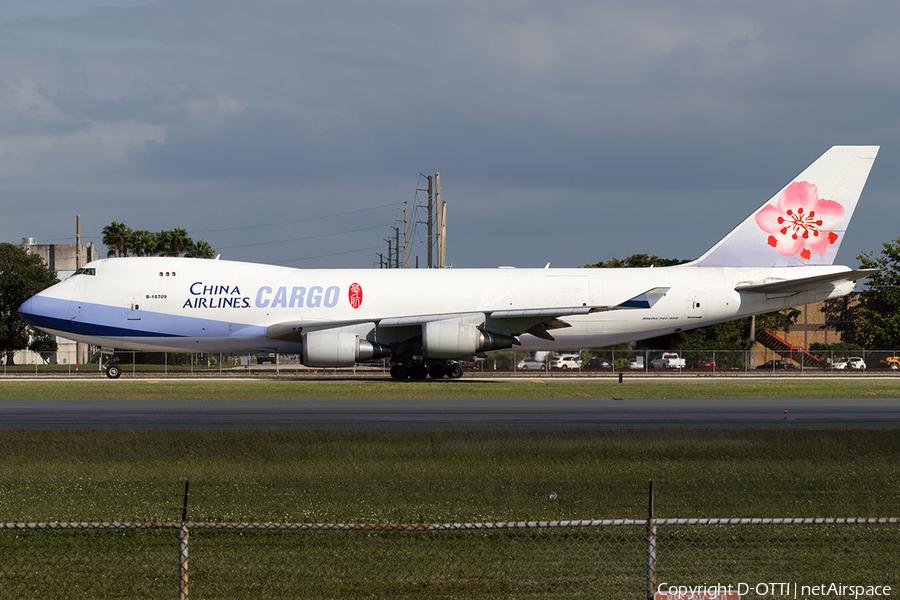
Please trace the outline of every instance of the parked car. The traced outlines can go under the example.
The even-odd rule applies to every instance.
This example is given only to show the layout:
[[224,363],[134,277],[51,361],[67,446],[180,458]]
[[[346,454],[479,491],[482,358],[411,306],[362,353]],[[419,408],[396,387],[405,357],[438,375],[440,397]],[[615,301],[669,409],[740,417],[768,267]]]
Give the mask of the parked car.
[[896,371],[896,370],[900,369],[900,357],[896,356],[886,357],[886,363],[889,368]]
[[778,359],[768,361],[762,365],[757,366],[756,368],[759,369],[777,370],[782,369],[794,369],[795,365],[789,361]]
[[588,369],[611,369],[612,365],[610,361],[604,357],[594,356],[588,361],[587,366]]
[[582,363],[580,355],[574,354],[564,354],[550,360],[550,368],[567,369],[579,369]]
[[546,363],[542,361],[538,361],[531,357],[527,357],[517,363],[516,368],[519,370],[542,370],[547,368]]
[[716,365],[715,361],[709,357],[705,357],[698,360],[697,364],[698,368],[703,369],[707,369],[711,370],[715,369]]
[[480,356],[470,358],[469,360],[460,361],[460,365],[464,368],[471,368],[476,369],[483,370],[486,357]]
[[667,369],[682,369],[686,368],[686,361],[676,353],[665,352],[660,354],[654,359],[651,362],[651,367],[658,369],[662,368]]
[[274,364],[276,363],[276,357],[275,353],[260,352],[256,354],[257,363],[262,364],[268,362]]
[[644,364],[644,360],[643,356],[639,356],[635,357],[630,357],[627,362],[627,368],[632,369],[638,370],[638,369],[642,370],[645,368]]
[[866,369],[866,365],[862,358],[858,357],[845,357],[835,361],[832,365],[833,369],[841,370],[848,369]]

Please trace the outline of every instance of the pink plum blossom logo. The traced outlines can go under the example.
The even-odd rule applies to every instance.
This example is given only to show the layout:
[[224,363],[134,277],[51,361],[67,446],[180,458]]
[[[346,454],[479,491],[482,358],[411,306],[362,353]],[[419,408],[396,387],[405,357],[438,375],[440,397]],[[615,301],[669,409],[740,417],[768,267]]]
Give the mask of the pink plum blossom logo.
[[833,201],[819,198],[816,186],[808,182],[801,181],[790,184],[778,198],[777,205],[767,205],[757,213],[755,220],[762,230],[769,233],[768,244],[777,250],[783,256],[799,255],[801,259],[810,260],[812,254],[822,254],[838,240],[838,234],[833,231],[842,220],[845,212],[842,205]]

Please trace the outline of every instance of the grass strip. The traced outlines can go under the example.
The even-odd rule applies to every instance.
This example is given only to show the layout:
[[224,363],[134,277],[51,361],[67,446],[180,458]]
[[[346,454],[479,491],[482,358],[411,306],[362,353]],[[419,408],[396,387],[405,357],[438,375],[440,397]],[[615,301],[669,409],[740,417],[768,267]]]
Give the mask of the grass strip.
[[657,514],[667,517],[897,516],[900,512],[900,436],[894,431],[798,431],[791,431],[402,432],[261,431],[229,432],[0,432],[0,520],[179,520],[184,480],[191,480],[190,520],[223,521],[358,522],[427,522],[539,519],[638,518],[646,514],[648,479],[655,479]]

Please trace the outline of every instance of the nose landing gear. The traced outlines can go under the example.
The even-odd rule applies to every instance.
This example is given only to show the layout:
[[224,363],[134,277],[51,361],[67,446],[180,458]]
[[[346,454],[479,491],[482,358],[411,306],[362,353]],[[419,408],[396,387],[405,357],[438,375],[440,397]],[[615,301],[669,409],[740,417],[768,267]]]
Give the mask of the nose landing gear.
[[105,370],[107,378],[113,379],[117,379],[121,374],[121,369],[119,365],[115,363],[111,363],[106,366]]

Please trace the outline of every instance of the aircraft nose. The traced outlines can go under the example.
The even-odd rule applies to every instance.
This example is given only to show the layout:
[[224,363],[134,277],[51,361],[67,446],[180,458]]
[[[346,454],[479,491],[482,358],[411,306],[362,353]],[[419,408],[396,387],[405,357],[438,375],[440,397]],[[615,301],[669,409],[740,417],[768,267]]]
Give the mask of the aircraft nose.
[[43,329],[62,329],[67,322],[66,313],[68,302],[48,297],[38,294],[25,301],[18,309],[19,317],[30,325]]

